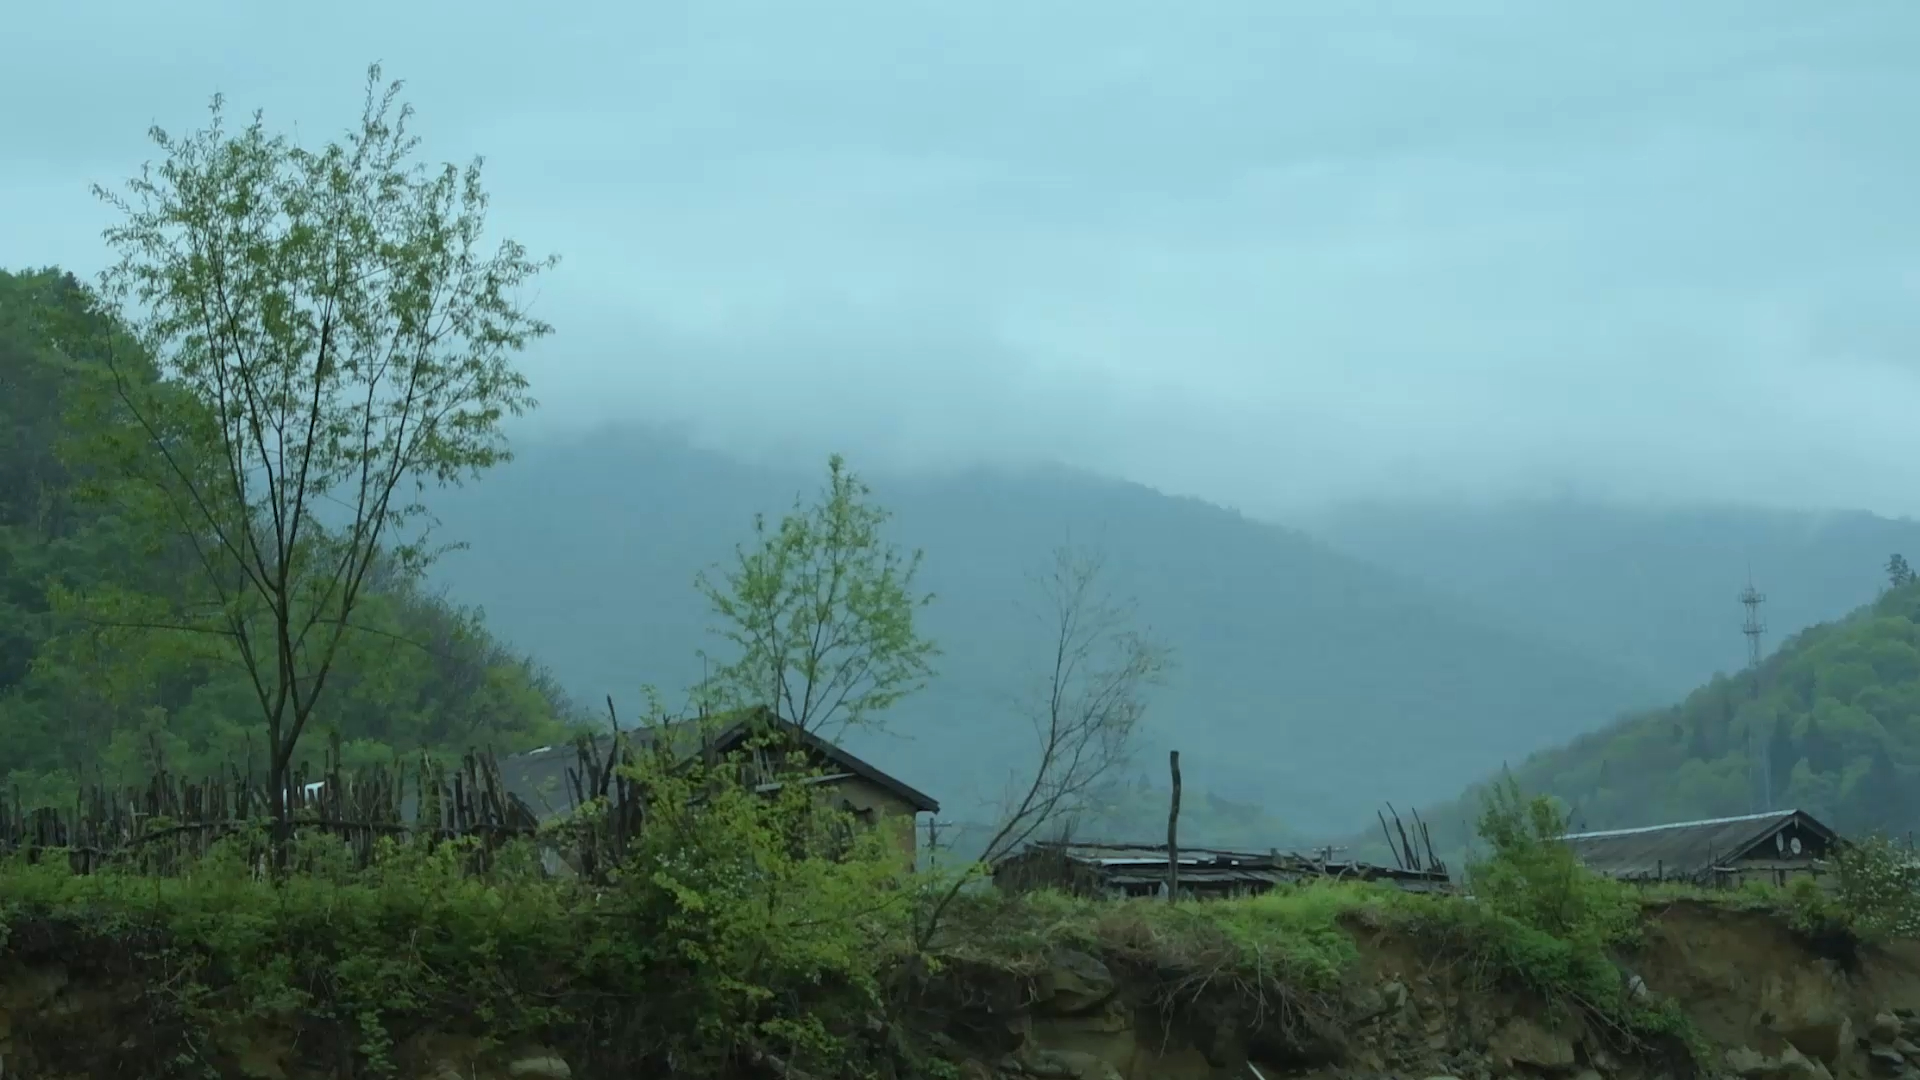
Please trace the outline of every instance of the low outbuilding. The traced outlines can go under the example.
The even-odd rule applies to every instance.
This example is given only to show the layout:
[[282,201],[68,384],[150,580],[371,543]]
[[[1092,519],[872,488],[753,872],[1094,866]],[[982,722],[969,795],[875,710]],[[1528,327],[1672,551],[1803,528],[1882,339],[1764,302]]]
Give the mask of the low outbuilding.
[[[1303,854],[1280,852],[1254,853],[1181,846],[1177,858],[1179,888],[1184,898],[1219,898],[1263,893],[1283,885],[1328,879],[1384,882],[1412,892],[1448,891],[1452,886],[1445,868],[1413,870],[1333,859],[1331,853]],[[1115,898],[1163,895],[1169,876],[1169,860],[1166,846],[1084,843],[1048,841],[1032,843],[993,865],[994,884],[1003,891],[1018,893],[1048,887],[1076,895]]]
[[1617,880],[1648,883],[1671,882],[1731,888],[1751,882],[1781,885],[1798,876],[1818,876],[1828,871],[1831,857],[1846,843],[1836,832],[1802,810],[1783,810],[1756,814],[1571,834],[1561,838],[1588,869]]

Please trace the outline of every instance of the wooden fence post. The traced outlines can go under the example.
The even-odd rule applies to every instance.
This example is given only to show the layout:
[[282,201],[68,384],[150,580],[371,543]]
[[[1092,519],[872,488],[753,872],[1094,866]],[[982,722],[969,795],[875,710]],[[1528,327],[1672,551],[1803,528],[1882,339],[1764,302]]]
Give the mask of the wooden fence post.
[[1168,830],[1168,871],[1167,875],[1169,904],[1177,901],[1179,885],[1177,829],[1181,796],[1181,776],[1178,751],[1173,749],[1170,753],[1171,797]]

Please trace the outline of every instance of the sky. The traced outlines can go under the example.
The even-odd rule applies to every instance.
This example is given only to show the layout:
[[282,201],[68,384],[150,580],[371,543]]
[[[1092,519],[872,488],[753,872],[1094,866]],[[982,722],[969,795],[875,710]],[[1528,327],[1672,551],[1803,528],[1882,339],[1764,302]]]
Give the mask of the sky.
[[108,215],[87,186],[130,176],[149,155],[147,126],[195,127],[215,90],[311,144],[355,121],[368,62],[405,81],[432,161],[486,154],[497,230],[563,260],[528,300],[559,329],[525,358],[542,404],[533,436],[616,421],[665,424],[750,457],[845,450],[866,470],[1059,460],[1261,513],[1345,499],[1461,499],[1556,493],[1920,511],[1920,64],[1920,8],[1904,0],[1544,3],[1041,0],[963,4],[910,0],[651,0],[647,3],[339,0],[317,9],[230,0],[77,0],[8,12],[0,73],[0,265],[99,269]]

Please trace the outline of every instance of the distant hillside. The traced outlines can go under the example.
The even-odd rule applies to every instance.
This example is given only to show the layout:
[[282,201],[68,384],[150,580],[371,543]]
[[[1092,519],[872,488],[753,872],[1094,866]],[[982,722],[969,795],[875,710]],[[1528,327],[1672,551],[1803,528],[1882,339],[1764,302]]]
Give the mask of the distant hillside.
[[1665,696],[1677,697],[1721,671],[1736,671],[1746,663],[1737,595],[1749,574],[1768,598],[1764,611],[1772,644],[1809,625],[1840,617],[1873,596],[1882,579],[1880,569],[1894,551],[1920,558],[1920,523],[1859,513],[1805,513],[1734,507],[1627,507],[1559,500],[1477,507],[1365,506],[1338,509],[1299,524],[1340,551],[1389,567],[1499,613],[1515,627],[1633,669]]
[[[926,582],[940,596],[925,624],[945,649],[938,684],[900,709],[891,734],[859,749],[947,801],[956,819],[974,818],[1028,757],[1032,739],[1012,700],[1040,652],[1036,625],[1021,613],[1030,574],[1063,539],[1100,545],[1108,553],[1112,585],[1138,599],[1143,614],[1179,651],[1181,667],[1157,704],[1138,773],[1158,782],[1166,747],[1182,749],[1188,786],[1259,806],[1308,835],[1343,829],[1387,797],[1402,802],[1445,797],[1499,762],[1593,729],[1620,711],[1658,700],[1635,676],[1502,628],[1467,605],[1289,532],[1198,502],[1065,471],[979,472],[902,480],[867,470],[879,500],[897,513],[898,538],[927,549]],[[439,580],[464,601],[484,605],[490,626],[535,652],[582,698],[635,701],[642,682],[673,691],[695,683],[709,615],[690,583],[695,570],[727,556],[757,510],[778,513],[819,482],[818,462],[797,463],[792,473],[751,467],[642,432],[607,433],[567,443],[522,444],[520,460],[440,505],[447,532],[472,544],[444,562]]]
[[[1920,585],[1894,590],[1839,621],[1804,630],[1763,663],[1758,677],[1715,678],[1670,708],[1640,714],[1514,764],[1514,774],[1524,788],[1556,795],[1567,801],[1575,827],[1598,829],[1739,814],[1763,808],[1804,808],[1845,832],[1882,831],[1899,836],[1920,828]],[[1465,800],[1428,811],[1455,842],[1475,803],[1471,792]]]

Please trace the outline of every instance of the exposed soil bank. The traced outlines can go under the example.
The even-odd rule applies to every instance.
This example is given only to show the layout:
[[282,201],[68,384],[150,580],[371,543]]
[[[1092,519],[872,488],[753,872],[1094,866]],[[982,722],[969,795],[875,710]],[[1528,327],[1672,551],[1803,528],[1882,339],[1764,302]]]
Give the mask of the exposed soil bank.
[[[1140,970],[1136,961],[1062,949],[1038,969],[1017,974],[985,964],[952,963],[921,984],[912,1007],[872,1024],[874,1044],[901,1048],[874,1056],[879,1074],[1094,1080],[1196,1080],[1232,1077],[1451,1077],[1677,1078],[1702,1074],[1682,1037],[1632,1038],[1576,1008],[1556,1007],[1508,988],[1488,988],[1469,962],[1434,960],[1435,951],[1397,929],[1349,923],[1360,956],[1340,990],[1304,997],[1208,983],[1206,973]],[[1644,944],[1621,962],[1629,989],[1677,1000],[1702,1040],[1707,1075],[1771,1078],[1920,1077],[1920,943],[1857,950],[1805,939],[1772,915],[1683,901],[1648,911]],[[60,940],[57,929],[16,926],[0,959],[0,1063],[6,1080],[207,1075],[289,1080],[369,1075],[342,1021],[197,1033],[185,1030],[156,1004],[170,976],[164,965],[127,959],[161,949],[103,949]],[[556,1031],[546,1045],[496,1045],[472,1032],[472,1017],[453,1017],[444,1031],[412,1031],[390,1053],[396,1075],[407,1080],[488,1080],[613,1076],[580,1051],[592,1034]],[[742,1074],[781,1075],[781,1063],[763,1059],[741,1062]]]

